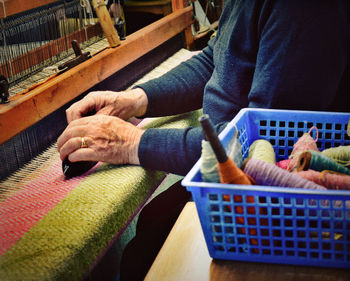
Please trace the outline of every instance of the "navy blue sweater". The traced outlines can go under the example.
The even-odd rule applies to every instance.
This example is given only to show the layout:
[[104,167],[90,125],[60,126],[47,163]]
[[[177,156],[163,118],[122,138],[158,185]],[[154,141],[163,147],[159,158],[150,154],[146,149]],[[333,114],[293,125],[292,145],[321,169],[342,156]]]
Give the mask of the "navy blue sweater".
[[[139,86],[147,93],[149,103],[145,117],[162,116],[176,114],[202,108],[204,113],[209,114],[218,132],[244,107],[332,111],[349,112],[350,80],[349,58],[350,42],[350,10],[348,0],[340,1],[272,1],[243,1],[226,0],[220,20],[217,36],[209,41],[208,46],[198,55],[183,63],[160,78],[148,82]],[[143,134],[138,151],[141,165],[146,168],[166,171],[182,175],[186,174],[200,156],[201,148],[202,131],[200,127],[182,129],[149,129]]]

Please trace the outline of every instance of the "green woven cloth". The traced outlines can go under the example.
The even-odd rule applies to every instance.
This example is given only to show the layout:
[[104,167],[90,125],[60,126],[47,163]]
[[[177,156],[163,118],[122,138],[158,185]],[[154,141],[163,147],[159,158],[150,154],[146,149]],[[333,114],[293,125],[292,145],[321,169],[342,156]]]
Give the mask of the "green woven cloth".
[[[7,252],[0,257],[0,280],[4,281],[21,280],[81,280],[88,271],[95,260],[108,245],[113,238],[118,235],[129,220],[160,183],[165,176],[164,172],[146,170],[138,166],[130,165],[117,166],[117,165],[102,164],[97,170],[87,177],[80,183],[62,200],[17,241]],[[198,117],[202,114],[199,110],[190,113],[151,120],[145,127],[176,128],[183,128],[189,126],[198,126]]]

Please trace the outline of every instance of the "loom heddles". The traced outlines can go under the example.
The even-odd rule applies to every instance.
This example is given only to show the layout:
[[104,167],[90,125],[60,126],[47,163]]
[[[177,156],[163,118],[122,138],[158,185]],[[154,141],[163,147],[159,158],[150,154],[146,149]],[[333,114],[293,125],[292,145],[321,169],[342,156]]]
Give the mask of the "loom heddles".
[[[10,87],[40,71],[49,66],[62,61],[73,54],[69,40],[74,32],[83,49],[84,48],[102,39],[102,31],[94,30],[95,36],[88,36],[86,32],[77,33],[77,31],[82,30],[87,26],[84,25],[83,12],[84,8],[80,6],[80,0],[67,1],[59,1],[27,12],[1,19],[0,47],[0,73],[7,77],[10,83]],[[43,76],[48,76],[54,74],[50,72],[47,74],[43,73],[32,79],[35,83]],[[9,91],[12,95],[18,92],[15,87]],[[27,86],[21,88],[26,89],[31,81],[28,81]],[[58,40],[61,38],[65,38],[65,40]]]
[[[52,75],[56,73],[58,66],[74,56],[69,40],[76,39],[81,42],[81,48],[87,50],[98,51],[107,46],[100,28],[96,25],[92,27],[88,35],[84,20],[84,9],[80,4],[80,0],[60,1],[12,16],[1,18],[0,27],[0,74],[6,76],[10,84],[9,92],[11,96],[27,90],[31,86],[42,82]],[[64,109],[55,112],[0,146],[0,181],[32,159],[55,141],[66,125]]]

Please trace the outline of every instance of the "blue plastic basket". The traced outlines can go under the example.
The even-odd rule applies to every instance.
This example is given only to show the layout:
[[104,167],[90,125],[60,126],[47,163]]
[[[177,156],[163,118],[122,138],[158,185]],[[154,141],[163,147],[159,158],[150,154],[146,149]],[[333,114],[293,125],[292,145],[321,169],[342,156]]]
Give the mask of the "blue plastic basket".
[[[202,182],[200,171],[200,159],[183,180],[182,184],[190,191],[195,202],[210,256],[217,259],[278,263],[318,266],[350,268],[350,191],[328,190],[322,191],[299,188],[290,188],[263,186],[248,186]],[[293,148],[293,144],[314,125],[318,128],[318,139],[317,143],[320,150],[331,147],[350,144],[350,139],[347,135],[347,125],[349,121],[350,114],[340,113],[283,110],[249,109],[242,109],[219,136],[225,147],[232,138],[234,131],[238,130],[244,159],[248,154],[249,146],[254,140],[263,138],[269,141],[274,147],[276,154],[276,161],[287,159]],[[255,199],[253,203],[246,202],[249,195]],[[242,214],[233,211],[238,207],[244,210]]]

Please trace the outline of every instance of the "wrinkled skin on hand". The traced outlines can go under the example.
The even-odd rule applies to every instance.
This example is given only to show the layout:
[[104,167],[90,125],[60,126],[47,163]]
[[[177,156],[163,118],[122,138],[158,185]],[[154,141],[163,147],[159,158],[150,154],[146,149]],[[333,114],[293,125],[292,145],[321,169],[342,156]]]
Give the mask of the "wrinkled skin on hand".
[[[73,162],[82,161],[101,161],[114,164],[139,164],[138,153],[138,146],[144,130],[136,127],[125,120],[135,116],[141,116],[145,114],[147,107],[147,97],[145,93],[142,89],[137,88],[126,92],[99,91],[90,93],[81,100],[73,104],[66,112],[67,120],[69,124],[57,141],[59,153],[62,161],[68,156],[69,161]],[[82,138],[84,138],[88,148],[81,148]]]
[[84,116],[94,114],[103,114],[112,116],[116,116],[124,120],[126,120],[134,116],[142,116],[146,112],[147,104],[147,98],[143,90],[138,88],[130,91],[124,92],[102,91],[91,92],[82,99],[69,107],[66,112],[67,119],[68,123]]
[[[138,153],[138,147],[142,134],[145,131],[117,117],[100,114],[98,115],[90,116],[77,119],[69,123],[69,124],[57,141],[60,157],[63,161],[67,156],[71,162],[82,161],[101,161],[114,164],[139,164]],[[81,142],[83,136],[88,147],[86,148],[81,148]]]

